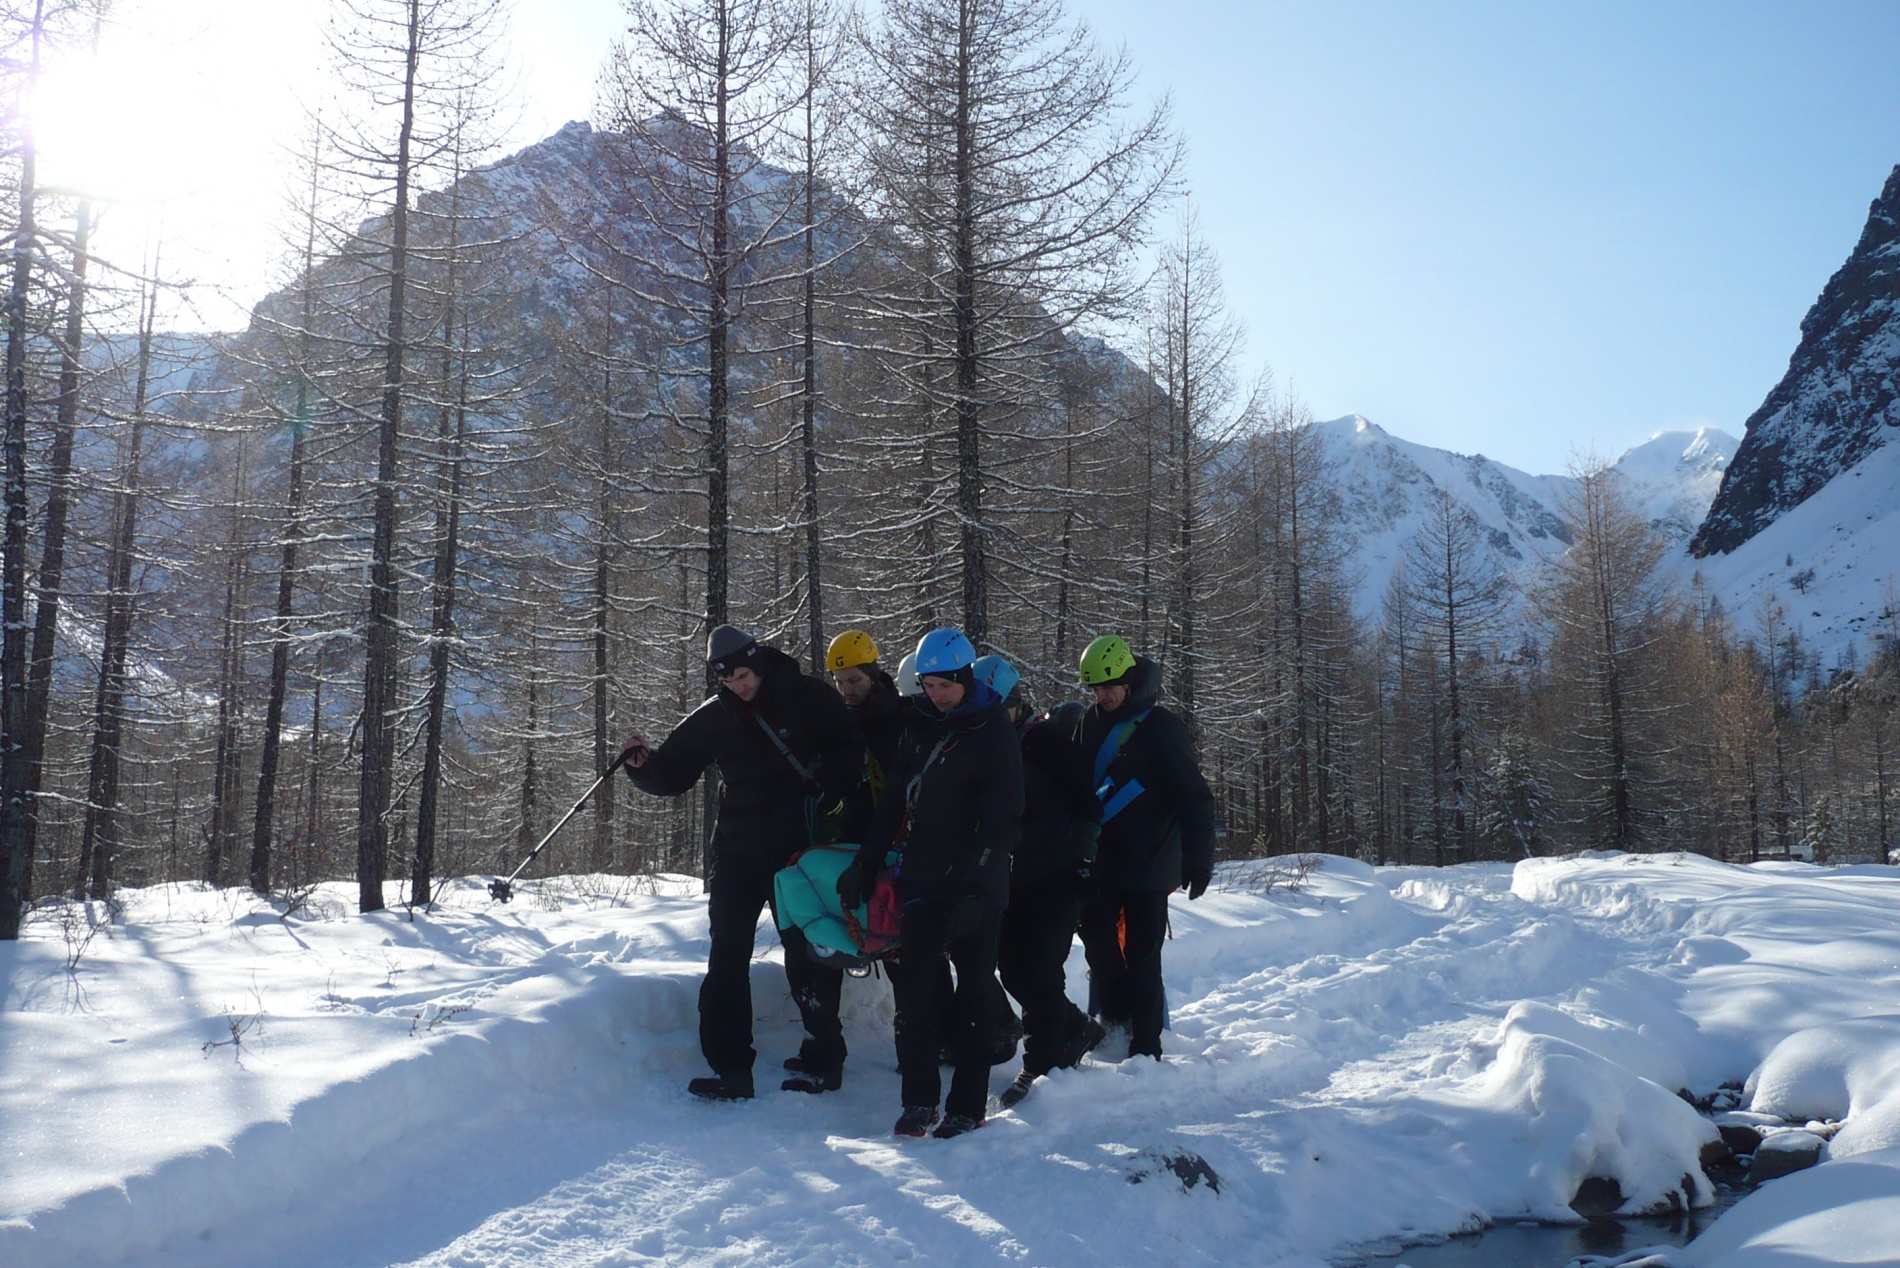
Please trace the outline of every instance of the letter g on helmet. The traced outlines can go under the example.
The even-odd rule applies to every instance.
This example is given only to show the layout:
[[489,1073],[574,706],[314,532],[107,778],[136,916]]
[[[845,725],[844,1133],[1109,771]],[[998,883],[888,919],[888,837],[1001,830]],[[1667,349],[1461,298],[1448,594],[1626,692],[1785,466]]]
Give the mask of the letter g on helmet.
[[948,627],[930,631],[920,639],[915,654],[915,672],[919,675],[948,675],[970,667],[976,659],[974,647],[960,630]]
[[878,659],[878,648],[868,633],[857,628],[844,631],[831,641],[824,660],[826,669],[833,672],[852,667],[873,663]]

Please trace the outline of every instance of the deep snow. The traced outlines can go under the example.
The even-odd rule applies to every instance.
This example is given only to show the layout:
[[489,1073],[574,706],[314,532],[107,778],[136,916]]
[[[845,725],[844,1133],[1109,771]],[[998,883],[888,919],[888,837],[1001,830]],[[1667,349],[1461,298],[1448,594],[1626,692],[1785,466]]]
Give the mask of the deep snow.
[[[1331,857],[1293,894],[1254,866],[1224,869],[1219,890],[1190,905],[1176,895],[1167,961],[1173,1027],[1165,1062],[1099,1060],[1047,1079],[1024,1104],[955,1142],[893,1140],[898,1102],[884,983],[847,982],[847,1086],[821,1098],[775,1091],[778,1060],[797,1046],[796,1019],[768,931],[754,967],[762,1096],[748,1105],[699,1105],[680,1090],[698,1072],[694,999],[706,942],[704,901],[691,881],[595,877],[536,882],[506,908],[488,902],[481,879],[451,886],[440,910],[353,915],[341,885],[289,918],[244,893],[177,886],[125,893],[123,918],[98,930],[40,911],[20,944],[0,947],[0,1264],[863,1264],[905,1259],[941,1263],[1308,1265],[1500,1220],[1575,1218],[1566,1203],[1587,1175],[1616,1178],[1631,1208],[1707,1198],[1698,1158],[1716,1129],[1675,1094],[1748,1080],[1749,1110],[1835,1132],[1821,1167],[1766,1184],[1691,1246],[1652,1262],[1735,1268],[1802,1262],[1900,1262],[1900,873],[1890,868],[1733,867],[1685,856],[1609,856],[1435,869],[1378,868]],[[1188,1150],[1210,1163],[1220,1188],[1180,1181],[1165,1161]],[[1078,950],[1070,986],[1085,991]]]

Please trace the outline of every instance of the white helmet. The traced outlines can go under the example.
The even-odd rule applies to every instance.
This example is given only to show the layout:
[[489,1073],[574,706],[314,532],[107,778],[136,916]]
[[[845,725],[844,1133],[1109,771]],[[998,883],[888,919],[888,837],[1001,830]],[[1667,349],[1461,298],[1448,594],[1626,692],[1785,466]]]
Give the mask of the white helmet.
[[916,654],[912,652],[905,655],[897,666],[896,683],[900,695],[907,697],[914,697],[923,695],[922,688],[916,668]]

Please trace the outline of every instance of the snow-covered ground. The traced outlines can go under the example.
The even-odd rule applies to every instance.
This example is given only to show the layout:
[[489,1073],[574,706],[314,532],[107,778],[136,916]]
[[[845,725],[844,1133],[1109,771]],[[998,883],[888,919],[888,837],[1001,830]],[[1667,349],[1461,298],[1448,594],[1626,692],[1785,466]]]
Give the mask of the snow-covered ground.
[[[536,1265],[981,1263],[1310,1265],[1502,1220],[1575,1220],[1567,1203],[1586,1176],[1616,1179],[1631,1208],[1707,1200],[1699,1159],[1717,1129],[1677,1096],[1747,1080],[1743,1110],[1833,1133],[1820,1167],[1765,1184],[1690,1246],[1652,1261],[1721,1268],[1900,1261],[1900,878],[1892,868],[1729,867],[1688,856],[1582,858],[1448,869],[1377,869],[1331,857],[1295,892],[1231,868],[1200,903],[1175,900],[1167,963],[1173,1029],[1164,1062],[1103,1058],[1055,1076],[977,1133],[951,1141],[893,1139],[898,1101],[884,982],[847,982],[847,1085],[820,1097],[776,1092],[777,1066],[799,1037],[769,932],[754,967],[762,1096],[751,1104],[701,1105],[681,1090],[701,1069],[693,1025],[706,933],[704,901],[692,882],[586,878],[539,882],[504,908],[470,880],[427,916],[352,914],[340,885],[288,919],[244,893],[170,887],[126,893],[122,919],[96,931],[42,911],[19,944],[0,946],[0,1265]],[[1182,1163],[1205,1159],[1219,1187]]]

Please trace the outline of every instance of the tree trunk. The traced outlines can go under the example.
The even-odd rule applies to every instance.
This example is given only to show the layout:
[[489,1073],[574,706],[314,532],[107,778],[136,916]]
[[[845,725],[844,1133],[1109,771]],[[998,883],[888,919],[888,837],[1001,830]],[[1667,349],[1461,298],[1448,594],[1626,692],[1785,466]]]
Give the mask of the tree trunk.
[[[446,351],[452,338],[453,316],[445,322],[444,382],[456,379],[455,405],[444,404],[439,415],[438,440],[447,450],[438,482],[437,545],[433,569],[428,691],[425,709],[425,754],[418,796],[416,847],[412,870],[412,905],[428,905],[432,899],[442,766],[443,737],[454,631],[464,459],[467,421],[467,367],[453,367]],[[454,293],[453,268],[451,264],[450,296]]]
[[318,164],[313,159],[311,167],[310,209],[303,262],[301,320],[298,338],[297,390],[287,474],[286,505],[282,541],[266,716],[261,743],[249,873],[252,890],[262,896],[270,893],[277,783],[288,682],[288,665],[302,519],[306,441],[310,420],[309,383],[310,337],[313,322],[316,214]]
[[801,420],[804,476],[802,513],[805,524],[806,579],[810,659],[814,672],[823,672],[825,650],[818,499],[818,463],[815,414],[817,409],[815,187],[816,140],[815,85],[818,72],[813,15],[808,7],[806,18],[805,146],[803,252],[803,276]]
[[242,708],[241,687],[243,669],[242,596],[247,559],[244,552],[242,507],[247,496],[245,477],[246,437],[240,435],[233,493],[226,594],[222,626],[217,746],[214,767],[213,813],[205,878],[210,885],[229,885],[236,860],[240,799],[238,788],[242,764],[240,725]]
[[[614,552],[618,517],[613,498],[618,475],[611,369],[603,372],[601,422],[601,472],[597,516],[597,539],[594,566],[594,602],[592,691],[595,771],[606,771],[612,758],[610,678],[611,668],[610,647]],[[595,871],[607,871],[612,861],[615,790],[612,781],[593,801],[595,823],[591,865]]]
[[[729,558],[729,459],[728,420],[730,245],[730,139],[728,134],[730,34],[725,3],[718,4],[718,38],[715,94],[714,181],[708,285],[708,442],[707,457],[708,501],[707,573],[705,633],[728,621]],[[705,673],[709,691],[718,686],[709,665]]]
[[83,366],[84,325],[91,218],[90,202],[81,199],[75,214],[73,271],[69,280],[54,437],[49,461],[47,499],[32,647],[30,657],[27,715],[28,781],[24,857],[19,866],[22,901],[31,901],[31,875],[39,829],[38,798],[44,780],[44,764],[62,592],[80,379]]
[[399,646],[399,596],[394,557],[397,520],[399,440],[403,406],[406,345],[404,332],[408,259],[408,206],[421,27],[420,0],[410,0],[391,228],[389,298],[384,340],[384,364],[367,622],[357,843],[357,874],[360,911],[383,910],[394,765],[393,715],[396,705]]
[[125,671],[134,606],[132,581],[141,485],[140,472],[156,290],[151,287],[143,300],[131,428],[127,442],[123,483],[115,501],[108,555],[107,595],[80,858],[79,887],[91,900],[109,898],[117,843],[117,811],[125,717]]
[[960,5],[955,130],[953,267],[957,436],[957,497],[963,577],[963,631],[973,644],[982,647],[988,635],[988,589],[980,437],[978,321],[976,311],[976,280],[974,188],[975,143],[971,76],[974,58],[974,0],[966,0]]
[[[30,802],[27,655],[25,615],[28,502],[27,473],[27,377],[29,289],[38,244],[35,220],[36,154],[30,130],[22,139],[19,157],[19,203],[10,281],[6,302],[6,373],[3,448],[5,494],[4,566],[0,568],[0,622],[5,627],[0,652],[0,813],[0,940],[17,939],[28,883]],[[31,95],[38,81],[44,0],[36,0],[30,34],[29,62],[23,91]]]

